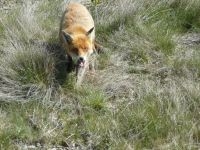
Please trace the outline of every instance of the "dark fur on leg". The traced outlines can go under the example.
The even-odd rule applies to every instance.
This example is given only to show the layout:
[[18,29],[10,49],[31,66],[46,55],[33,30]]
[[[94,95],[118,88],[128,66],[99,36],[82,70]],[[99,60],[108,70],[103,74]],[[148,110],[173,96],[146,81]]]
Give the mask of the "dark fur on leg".
[[69,72],[73,71],[74,67],[73,61],[71,57],[69,56],[67,56],[67,72]]
[[100,44],[95,41],[94,44],[95,49],[98,54],[103,53],[103,48]]

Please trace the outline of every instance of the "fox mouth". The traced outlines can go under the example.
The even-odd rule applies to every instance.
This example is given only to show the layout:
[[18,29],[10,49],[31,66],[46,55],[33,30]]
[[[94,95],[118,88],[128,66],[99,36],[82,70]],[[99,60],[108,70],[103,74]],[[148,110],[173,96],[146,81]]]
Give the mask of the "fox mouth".
[[80,62],[78,66],[79,67],[84,67],[85,63],[84,62]]
[[85,65],[85,61],[83,59],[82,61],[78,60],[77,63],[77,67],[79,68],[83,68]]

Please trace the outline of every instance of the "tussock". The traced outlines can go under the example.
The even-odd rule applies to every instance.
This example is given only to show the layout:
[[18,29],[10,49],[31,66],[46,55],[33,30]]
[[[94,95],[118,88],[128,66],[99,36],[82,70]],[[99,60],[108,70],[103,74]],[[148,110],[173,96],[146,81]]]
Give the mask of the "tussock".
[[40,4],[37,2],[26,1],[21,7],[17,9],[10,13],[10,17],[7,21],[5,17],[1,21],[2,26],[5,30],[4,34],[5,38],[4,40],[5,45],[2,48],[1,67],[0,65],[1,80],[0,85],[1,83],[1,100],[6,100],[10,99],[15,100],[26,99],[29,97],[33,97],[39,99],[43,97],[42,93],[52,87],[54,79],[55,63],[53,58],[50,53],[47,52],[45,45],[35,45],[30,41],[34,39],[36,34],[43,35],[40,40],[44,41],[45,37],[45,33],[42,29],[38,21],[36,12]]

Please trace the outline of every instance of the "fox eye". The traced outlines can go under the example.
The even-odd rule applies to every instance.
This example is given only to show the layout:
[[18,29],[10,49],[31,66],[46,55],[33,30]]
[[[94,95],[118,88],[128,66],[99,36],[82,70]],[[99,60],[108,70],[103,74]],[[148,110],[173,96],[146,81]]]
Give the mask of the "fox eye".
[[73,48],[73,53],[74,51],[77,55],[78,53],[78,48]]
[[83,51],[86,51],[84,52],[88,51],[88,48],[84,48]]

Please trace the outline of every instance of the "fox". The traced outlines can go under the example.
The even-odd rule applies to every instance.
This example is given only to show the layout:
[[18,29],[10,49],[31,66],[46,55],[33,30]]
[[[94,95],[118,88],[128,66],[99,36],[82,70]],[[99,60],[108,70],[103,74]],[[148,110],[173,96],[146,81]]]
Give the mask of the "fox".
[[65,50],[68,62],[68,71],[72,71],[73,67],[74,66],[75,66],[77,85],[80,85],[81,83],[86,70],[90,66],[91,69],[94,70],[94,63],[89,64],[91,55],[95,53],[96,52],[95,43],[95,28],[94,21],[88,9],[83,5],[79,3],[73,2],[69,2],[71,3],[66,4],[65,10],[62,16],[60,24],[59,36],[60,40],[61,47]]

